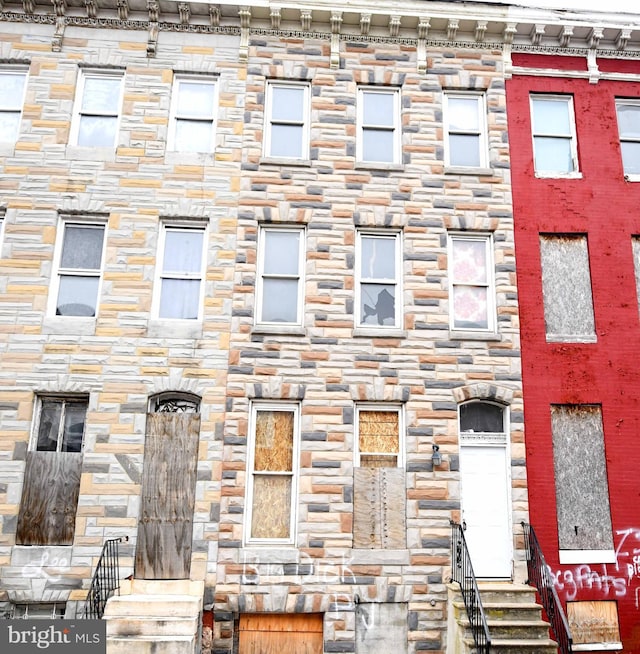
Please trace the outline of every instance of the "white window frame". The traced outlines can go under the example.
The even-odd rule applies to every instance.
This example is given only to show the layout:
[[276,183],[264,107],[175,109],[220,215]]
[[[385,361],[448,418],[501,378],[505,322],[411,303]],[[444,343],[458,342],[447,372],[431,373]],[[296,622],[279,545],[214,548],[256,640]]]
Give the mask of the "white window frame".
[[[400,88],[373,86],[358,86],[357,115],[357,125],[356,158],[358,164],[373,165],[399,165],[401,162],[401,122],[400,117],[401,113],[400,92]],[[364,132],[368,129],[373,129],[389,131],[393,133],[393,148],[391,161],[365,159],[363,154],[364,136]],[[365,124],[364,119],[365,92],[367,94],[393,96],[393,121],[392,126],[371,124]]]
[[[489,233],[455,232],[449,232],[447,236],[447,244],[449,292],[449,319],[450,331],[458,333],[468,333],[491,334],[495,333],[497,329],[497,317],[494,252],[493,235]],[[455,240],[464,241],[476,241],[485,243],[485,252],[487,267],[486,276],[488,281],[484,284],[476,284],[475,286],[487,288],[487,328],[457,327],[454,304],[454,289],[458,284],[453,275],[453,267],[454,259],[453,244]],[[461,282],[459,285],[468,285]]]
[[[370,329],[383,331],[402,329],[404,312],[402,280],[402,231],[380,230],[358,229],[356,233],[355,304],[354,310],[356,330]],[[361,265],[362,251],[361,244],[363,238],[374,238],[395,239],[395,279],[381,278],[366,278],[361,276]],[[396,289],[394,303],[395,313],[393,325],[381,325],[370,323],[364,323],[361,308],[362,293],[361,289],[363,284],[372,284],[374,283],[394,285]]]
[[[444,91],[443,98],[444,138],[444,145],[445,167],[453,169],[475,170],[479,168],[485,168],[489,167],[488,150],[488,132],[486,102],[486,94],[482,92],[460,91]],[[449,104],[449,99],[476,99],[478,123],[478,129],[453,129],[450,125],[449,117],[450,113]],[[451,162],[451,152],[450,139],[451,135],[473,136],[478,137],[479,161],[478,166],[468,166]]]
[[[265,111],[264,140],[264,146],[263,157],[270,159],[284,159],[296,161],[305,161],[309,159],[310,154],[310,83],[302,81],[268,80],[266,84]],[[297,88],[303,90],[303,121],[279,121],[273,120],[273,88],[282,87]],[[302,130],[302,151],[300,156],[292,157],[286,157],[271,154],[272,124],[301,126]]]
[[35,417],[32,423],[30,446],[30,451],[48,451],[38,449],[38,440],[42,416],[43,402],[48,401],[59,402],[62,406],[55,452],[63,453],[62,447],[63,443],[63,432],[66,408],[67,404],[82,403],[86,404],[86,410],[84,418],[84,425],[80,452],[84,451],[86,433],[87,429],[87,419],[90,408],[89,404],[90,400],[89,396],[85,394],[79,394],[77,395],[69,394],[67,395],[38,395],[35,399],[36,404],[34,413]]
[[[257,401],[251,403],[250,412],[248,445],[247,449],[246,496],[246,504],[244,530],[244,541],[246,545],[294,545],[297,539],[298,497],[300,443],[301,437],[300,404],[292,402],[281,402]],[[255,445],[257,414],[261,411],[288,411],[293,413],[293,436],[292,469],[291,473],[270,471],[258,472],[257,475],[274,476],[290,476],[292,480],[291,485],[291,504],[289,530],[290,538],[251,538],[251,532],[254,490],[254,480],[256,473],[254,469],[255,461]]]
[[[259,231],[258,252],[258,275],[256,293],[256,304],[255,313],[257,326],[282,327],[293,326],[298,327],[303,325],[304,307],[304,285],[305,281],[304,268],[306,249],[306,232],[304,228],[292,227],[283,227],[261,226]],[[264,294],[264,279],[298,279],[297,308],[297,316],[295,322],[272,322],[263,320],[262,313]],[[264,265],[266,250],[266,233],[277,232],[300,233],[298,260],[298,275],[272,274],[265,274]]]
[[[616,108],[616,116],[618,123],[618,129],[620,145],[622,149],[622,142],[640,143],[640,137],[623,137],[620,130],[618,115],[618,106],[630,106],[637,107],[639,111],[639,117],[640,115],[640,99],[620,98],[616,98],[615,104]],[[624,161],[622,158],[622,151],[621,153],[621,163],[623,167],[623,171],[625,180],[635,182],[640,181],[640,173],[633,173],[629,174],[624,171]]]
[[[530,106],[531,128],[532,144],[533,164],[536,177],[543,178],[578,178],[582,176],[580,170],[579,165],[577,145],[577,137],[573,96],[569,94],[557,94],[531,93],[529,97]],[[545,137],[569,140],[573,171],[568,172],[544,170],[540,171],[535,168],[536,151],[535,146],[535,137]],[[534,128],[534,101],[537,99],[561,102],[566,103],[568,113],[569,127],[569,132],[564,135],[551,134],[540,131],[536,132]]]
[[21,66],[0,66],[0,74],[5,75],[10,75],[19,76],[24,78],[23,91],[22,96],[18,98],[8,98],[4,97],[0,93],[0,113],[6,113],[17,114],[19,118],[17,131],[13,139],[9,142],[14,143],[18,140],[21,124],[27,87],[28,68]]
[[[405,452],[406,435],[404,406],[400,404],[369,402],[359,402],[355,404],[354,429],[354,466],[361,467],[361,453],[359,443],[360,412],[390,412],[397,413],[398,417],[398,429],[399,431],[397,461],[396,465],[391,467],[404,468],[406,459]],[[378,454],[387,455],[390,453],[364,452],[365,455],[376,455]]]
[[[76,217],[64,216],[60,218],[54,254],[54,266],[48,308],[48,314],[58,319],[73,320],[94,320],[98,317],[103,281],[107,235],[107,220]],[[64,242],[67,226],[71,226],[89,229],[96,229],[101,228],[103,232],[103,239],[100,265],[99,269],[62,268],[61,263]],[[99,278],[96,296],[96,307],[94,316],[73,316],[57,315],[56,312],[61,276],[95,277]]]
[[[167,139],[167,150],[185,152],[196,154],[213,153],[215,149],[217,120],[219,84],[217,77],[183,74],[176,74],[174,78],[171,101],[169,129]],[[214,87],[212,115],[205,118],[199,115],[180,114],[178,110],[180,87],[183,82]],[[203,146],[203,150],[183,150],[176,138],[177,125],[180,120],[186,120],[211,124],[211,141]]]
[[[118,145],[118,137],[122,115],[122,108],[124,93],[124,71],[120,70],[111,70],[80,68],[79,73],[70,131],[70,144],[77,147],[91,147],[116,149]],[[86,114],[81,112],[85,88],[85,83],[88,78],[110,78],[119,79],[120,83],[120,95],[118,101],[118,109],[116,114],[108,111]],[[80,145],[78,142],[81,120],[84,115],[99,116],[115,119],[115,138],[114,143],[110,146],[102,146]]]
[[[188,222],[162,221],[159,237],[155,270],[154,290],[151,311],[152,319],[163,321],[169,321],[173,323],[192,323],[201,322],[203,318],[207,262],[207,250],[209,229],[207,222]],[[166,237],[168,231],[177,231],[181,232],[196,231],[202,232],[201,268],[199,272],[184,272],[167,273],[163,272]],[[159,315],[161,304],[162,283],[163,279],[190,280],[196,280],[200,281],[198,308],[198,314],[197,319],[164,317]]]

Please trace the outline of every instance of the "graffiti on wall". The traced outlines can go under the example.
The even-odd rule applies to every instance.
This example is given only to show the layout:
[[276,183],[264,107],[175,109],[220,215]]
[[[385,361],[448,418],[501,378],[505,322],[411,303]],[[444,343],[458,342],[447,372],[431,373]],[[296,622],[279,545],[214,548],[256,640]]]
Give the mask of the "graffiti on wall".
[[611,599],[622,598],[632,594],[635,602],[636,609],[640,610],[640,528],[629,528],[615,531],[615,539],[618,543],[615,549],[615,563],[594,565],[582,564],[557,570],[550,569],[557,590],[560,596],[569,601],[575,600],[580,591],[594,591],[604,599]]

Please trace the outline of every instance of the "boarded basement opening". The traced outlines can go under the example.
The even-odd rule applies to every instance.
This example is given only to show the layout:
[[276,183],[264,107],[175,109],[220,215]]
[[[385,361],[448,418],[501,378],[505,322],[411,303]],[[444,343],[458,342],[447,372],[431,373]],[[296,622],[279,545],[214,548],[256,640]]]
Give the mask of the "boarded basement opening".
[[323,614],[249,614],[240,616],[239,627],[239,654],[323,654]]

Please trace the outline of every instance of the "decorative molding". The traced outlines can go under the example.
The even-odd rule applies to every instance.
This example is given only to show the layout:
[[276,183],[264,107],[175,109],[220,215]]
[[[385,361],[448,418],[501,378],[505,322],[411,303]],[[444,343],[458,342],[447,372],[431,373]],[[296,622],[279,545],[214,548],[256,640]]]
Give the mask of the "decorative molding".
[[447,37],[449,41],[454,41],[457,36],[457,32],[459,28],[459,23],[458,19],[453,19],[453,18],[449,20],[447,28]]
[[339,52],[340,38],[340,31],[343,19],[341,11],[333,11],[331,15],[331,39],[330,62],[330,68],[335,69],[339,68],[340,58]]
[[418,35],[417,50],[416,57],[417,55],[417,69],[420,74],[425,74],[427,71],[427,51],[426,40],[430,26],[430,22],[428,18],[420,18],[417,30]]
[[[23,10],[28,14],[33,14],[35,10],[35,0],[23,0]],[[2,3],[0,1],[0,7]]]
[[85,7],[87,12],[87,17],[93,19],[97,17],[98,8],[97,4],[97,0],[84,0]]
[[396,38],[399,34],[400,29],[401,25],[401,16],[394,15],[389,18],[389,33],[391,37]]
[[275,30],[279,30],[281,23],[281,8],[275,6],[271,8],[270,12],[271,28]]
[[304,9],[300,11],[300,17],[301,27],[303,31],[310,31],[312,22],[312,11],[309,9]]
[[122,21],[128,20],[129,12],[129,7],[128,0],[117,0],[117,7],[119,19]]
[[361,35],[368,35],[370,30],[371,20],[371,16],[370,12],[365,14],[361,14],[360,23],[360,31]]
[[480,21],[477,21],[475,31],[475,40],[478,42],[484,42],[487,28],[488,22],[484,20]]
[[218,27],[220,24],[221,13],[219,5],[213,5],[209,7],[209,15],[210,25],[213,27]]
[[632,30],[628,28],[621,30],[616,40],[616,48],[619,50],[625,50],[627,46],[629,39],[630,39]]
[[244,63],[248,61],[251,14],[251,8],[248,6],[241,6],[238,12],[238,15],[240,19],[240,34],[239,57],[239,61]]
[[573,35],[573,26],[564,25],[562,33],[560,37],[560,43],[561,47],[566,48],[569,46],[571,38]]
[[600,42],[603,37],[604,31],[602,27],[594,27],[591,31],[589,38],[589,42],[588,44],[590,49],[596,50],[599,46]]
[[531,44],[538,47],[541,43],[542,37],[545,33],[546,27],[544,24],[534,24],[530,34]]
[[178,3],[178,7],[180,23],[184,25],[189,24],[190,20],[190,7],[189,3],[185,2]]

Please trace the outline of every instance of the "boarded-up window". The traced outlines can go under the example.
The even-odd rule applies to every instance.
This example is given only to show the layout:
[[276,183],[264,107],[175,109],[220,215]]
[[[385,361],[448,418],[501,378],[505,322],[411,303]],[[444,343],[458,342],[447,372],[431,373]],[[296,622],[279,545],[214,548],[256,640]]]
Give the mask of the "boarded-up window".
[[587,240],[585,235],[562,234],[564,235],[544,235],[540,237],[544,311],[547,337],[547,341],[595,341],[595,328]]
[[613,550],[613,542],[601,410],[599,406],[591,405],[576,406],[558,405],[551,408],[552,432],[559,545],[561,550]]
[[640,236],[634,236],[632,239],[632,247],[634,264],[636,288],[638,305],[640,310]]
[[354,548],[402,548],[406,547],[405,473],[402,464],[402,416],[400,407],[383,407],[359,406],[356,412],[356,429],[357,433],[356,466],[354,470]]
[[363,467],[395,467],[399,465],[400,445],[400,412],[398,408],[389,410],[375,410],[359,408],[357,412],[358,451],[358,459],[357,464]]
[[147,415],[147,427],[142,484],[141,511],[136,552],[135,577],[147,579],[180,579],[189,578],[192,544],[193,520],[200,421],[200,414],[182,412],[178,413],[151,413]]
[[356,654],[388,654],[392,652],[406,652],[408,637],[408,616],[407,605],[403,603],[361,603],[356,606]]
[[239,622],[239,635],[238,654],[323,654],[323,614],[255,614],[253,615],[241,615]]
[[76,397],[60,397],[40,398],[37,407],[37,426],[35,430],[34,449],[27,453],[24,481],[17,528],[17,543],[24,545],[71,545],[73,541],[82,463],[82,450],[86,413],[88,402],[86,396]]
[[250,501],[248,541],[266,541],[293,542],[293,508],[295,485],[295,459],[297,448],[297,437],[298,407],[294,405],[254,405],[253,410],[253,423],[252,446],[250,454],[251,476],[249,491]]
[[617,605],[616,601],[578,601],[567,603],[567,616],[574,645],[585,644],[598,645],[608,643],[620,643]]

